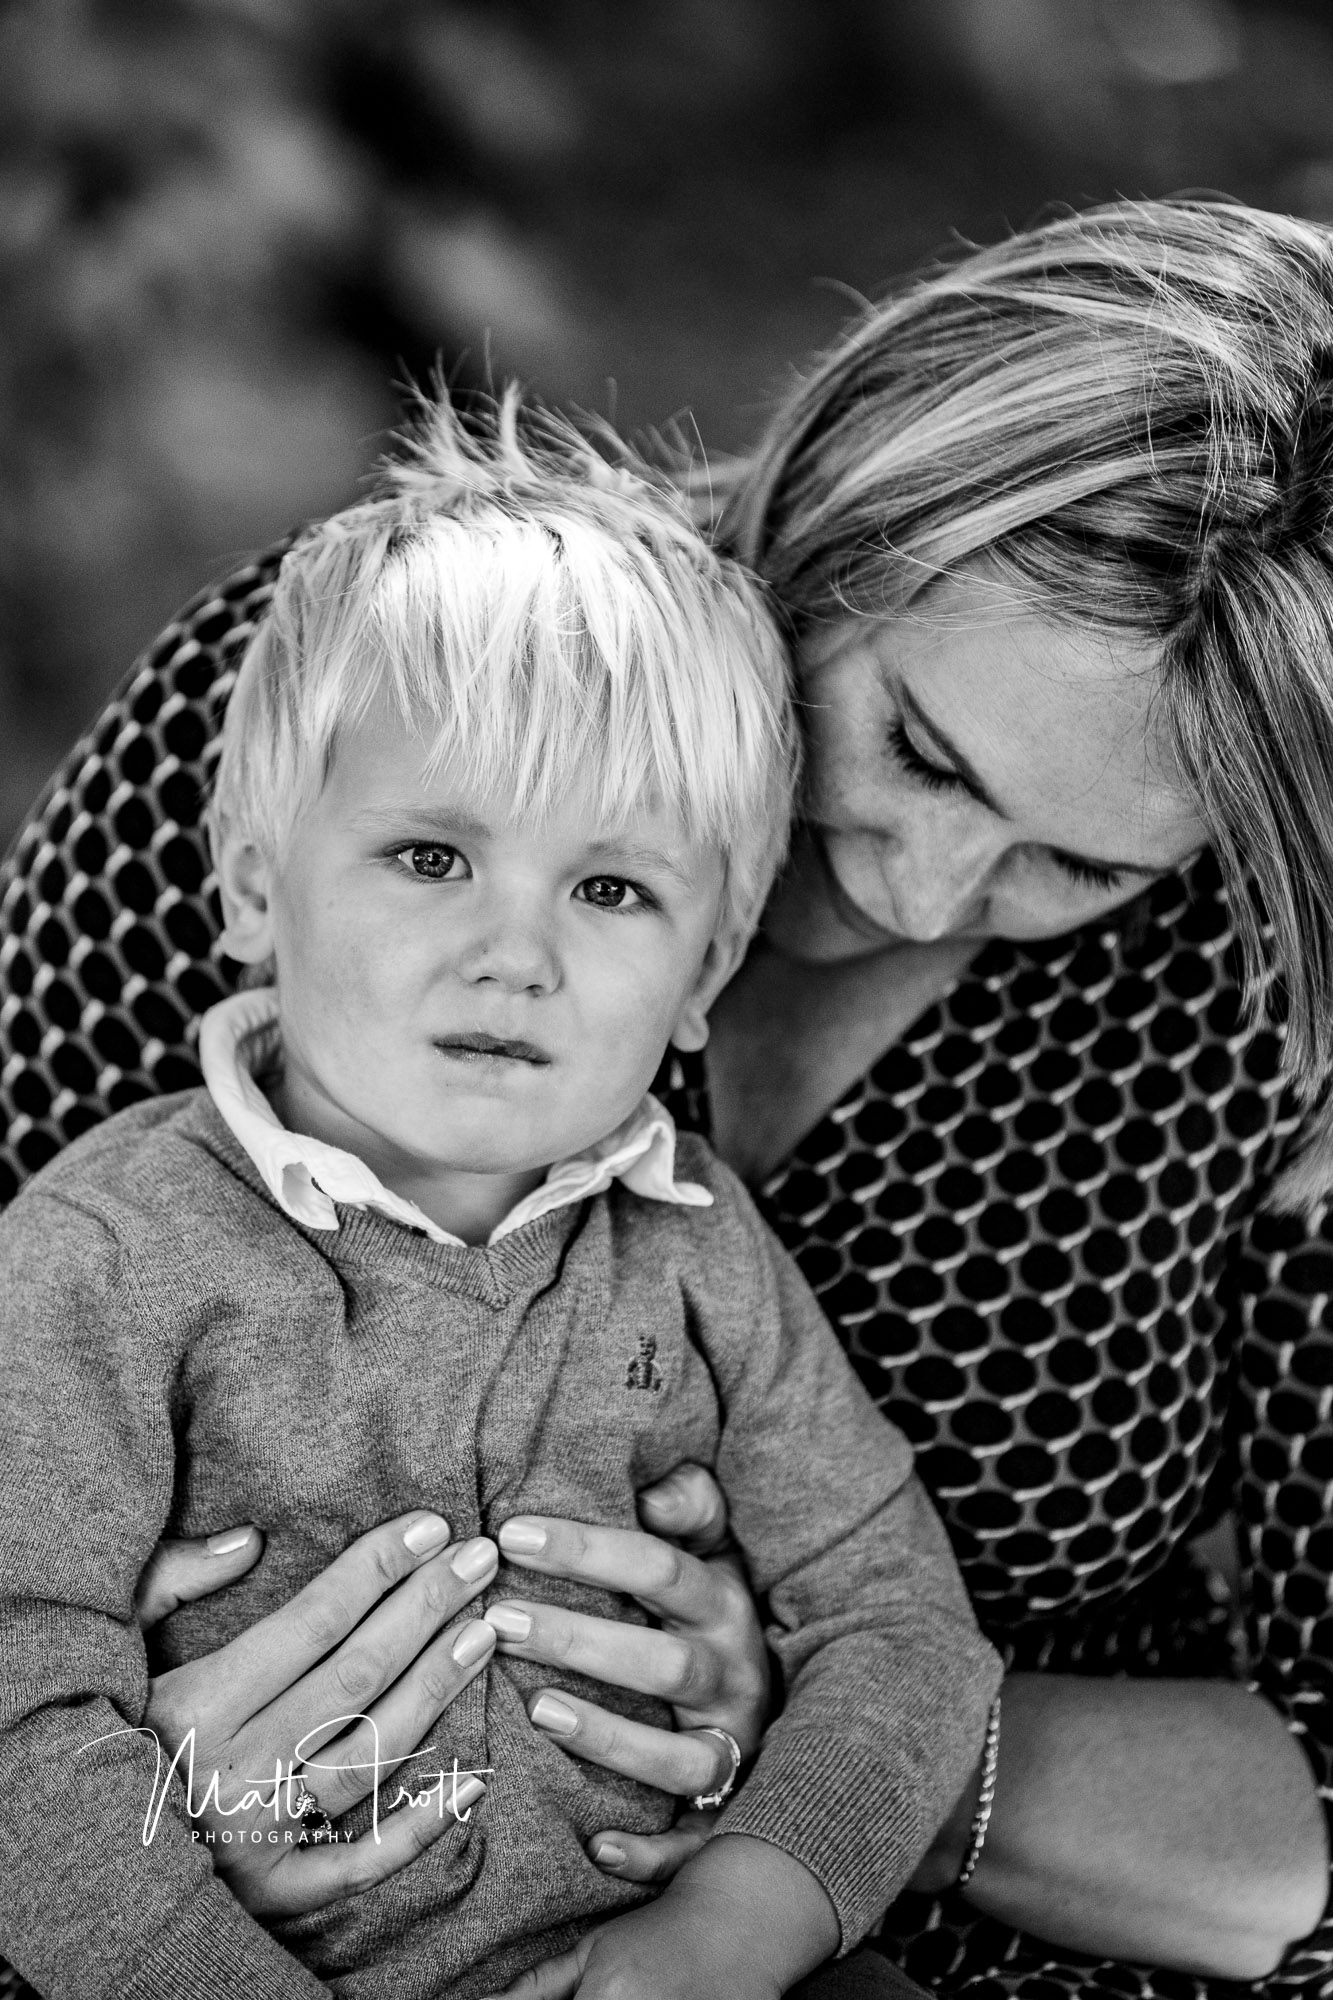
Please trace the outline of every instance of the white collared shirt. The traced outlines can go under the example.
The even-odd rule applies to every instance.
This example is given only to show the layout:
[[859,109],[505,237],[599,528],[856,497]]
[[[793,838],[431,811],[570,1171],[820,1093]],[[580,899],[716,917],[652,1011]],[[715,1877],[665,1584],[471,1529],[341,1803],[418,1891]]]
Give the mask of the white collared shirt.
[[[461,1239],[433,1222],[417,1205],[390,1191],[358,1156],[308,1136],[286,1130],[256,1082],[256,1072],[272,1065],[280,1050],[277,991],[271,987],[238,993],[211,1007],[201,1020],[199,1050],[205,1084],[216,1108],[284,1212],[310,1229],[335,1230],[340,1226],[335,1203],[378,1212],[441,1243],[464,1247]],[[616,1178],[645,1198],[689,1206],[710,1206],[714,1197],[698,1184],[675,1179],[676,1128],[668,1111],[648,1093],[628,1118],[598,1144],[552,1165],[544,1182],[516,1204],[490,1234],[491,1244],[547,1212],[603,1192]]]

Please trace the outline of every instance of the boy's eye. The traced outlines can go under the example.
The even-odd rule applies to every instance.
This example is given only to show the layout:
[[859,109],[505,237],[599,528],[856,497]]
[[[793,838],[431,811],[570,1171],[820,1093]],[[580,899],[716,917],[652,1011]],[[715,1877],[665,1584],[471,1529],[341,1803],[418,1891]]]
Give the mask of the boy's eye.
[[581,899],[600,909],[613,910],[625,909],[644,903],[646,899],[628,882],[621,878],[606,876],[588,878],[579,885],[575,893]]
[[459,851],[448,845],[433,843],[420,843],[398,849],[395,858],[403,861],[412,872],[423,879],[440,880],[465,873],[466,863]]

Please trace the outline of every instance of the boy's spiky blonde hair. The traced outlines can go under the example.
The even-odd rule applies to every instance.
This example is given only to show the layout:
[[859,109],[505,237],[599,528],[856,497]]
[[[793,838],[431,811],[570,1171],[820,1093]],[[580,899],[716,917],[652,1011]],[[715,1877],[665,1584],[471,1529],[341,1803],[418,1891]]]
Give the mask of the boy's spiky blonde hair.
[[209,822],[277,854],[296,819],[322,788],[342,737],[384,693],[427,739],[432,764],[455,761],[471,782],[512,798],[515,817],[536,822],[578,781],[592,784],[600,818],[613,827],[651,798],[675,811],[690,837],[721,846],[728,862],[722,925],[752,928],[784,852],[799,761],[784,649],[759,588],[742,568],[708,547],[673,484],[604,430],[594,443],[563,418],[524,407],[513,389],[466,426],[446,398],[425,404],[401,455],[382,467],[373,496],[304,534],[283,562],[271,607],[244,657],[227,716]]

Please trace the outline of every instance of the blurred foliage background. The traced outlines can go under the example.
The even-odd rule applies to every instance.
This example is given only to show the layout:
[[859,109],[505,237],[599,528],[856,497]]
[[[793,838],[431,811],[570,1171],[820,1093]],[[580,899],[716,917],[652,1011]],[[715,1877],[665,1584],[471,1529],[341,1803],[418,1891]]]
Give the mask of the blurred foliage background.
[[394,386],[442,361],[465,384],[515,373],[547,397],[611,415],[629,429],[689,418],[712,449],[743,446],[784,373],[835,330],[851,303],[959,234],[986,241],[1055,201],[1206,187],[1333,221],[1333,11],[1324,0],[595,0],[0,0],[0,847],[67,742],[184,597],[293,523],[349,500],[400,408]]

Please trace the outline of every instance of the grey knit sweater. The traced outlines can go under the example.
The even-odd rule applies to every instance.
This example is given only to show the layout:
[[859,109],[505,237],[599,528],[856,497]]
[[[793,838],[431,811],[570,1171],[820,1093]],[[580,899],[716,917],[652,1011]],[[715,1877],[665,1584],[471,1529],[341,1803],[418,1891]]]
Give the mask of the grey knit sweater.
[[[28,1186],[0,1225],[0,1948],[57,2000],[245,1995],[485,1995],[645,1892],[601,1875],[581,1844],[605,1825],[658,1831],[676,1809],[667,1796],[568,1758],[528,1724],[523,1701],[536,1685],[565,1685],[648,1721],[669,1720],[656,1702],[512,1659],[496,1659],[442,1717],[426,1767],[491,1768],[486,1800],[409,1868],[378,1888],[267,1933],[234,1902],[175,1797],[148,1846],[141,1835],[156,1768],[153,1745],[132,1733],[83,1746],[144,1716],[147,1668],[131,1605],[137,1576],[162,1532],[196,1536],[247,1518],[265,1531],[263,1561],[235,1588],[176,1612],[160,1635],[167,1665],[215,1648],[282,1603],[365,1529],[415,1506],[439,1509],[462,1540],[526,1512],[632,1527],[635,1490],[688,1456],[716,1469],[755,1588],[766,1595],[786,1696],[754,1770],[720,1826],[767,1839],[805,1862],[829,1891],[850,1947],[902,1885],[968,1773],[1000,1669],[979,1635],[942,1531],[911,1474],[911,1452],[857,1386],[809,1293],[732,1176],[695,1140],[681,1140],[680,1169],[715,1194],[709,1210],[647,1202],[622,1188],[531,1222],[488,1249],[441,1246],[381,1216],[345,1210],[337,1232],[307,1231],[281,1214],[203,1092],[138,1107],[87,1135]],[[488,1596],[548,1597],[595,1614],[638,1617],[618,1596],[502,1567]]]

